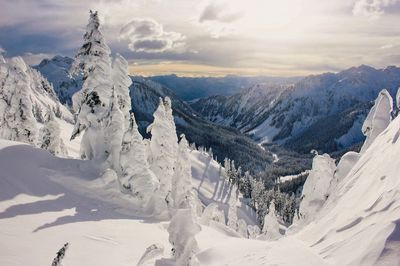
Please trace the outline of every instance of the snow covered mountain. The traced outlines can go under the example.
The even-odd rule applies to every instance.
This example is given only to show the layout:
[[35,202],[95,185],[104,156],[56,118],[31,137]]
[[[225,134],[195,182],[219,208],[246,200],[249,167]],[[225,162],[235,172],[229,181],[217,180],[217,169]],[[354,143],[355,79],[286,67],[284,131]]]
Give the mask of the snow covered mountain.
[[[326,151],[332,151],[349,146],[362,140],[360,133],[360,123],[364,118],[370,106],[369,104],[383,87],[387,89],[392,96],[400,85],[400,68],[392,66],[382,69],[376,69],[364,65],[345,70],[336,74],[330,73],[309,76],[299,81],[279,94],[272,100],[270,94],[264,93],[265,104],[264,110],[249,108],[243,108],[239,103],[247,97],[251,98],[253,90],[249,89],[233,96],[227,97],[213,97],[192,103],[192,107],[201,113],[204,117],[225,125],[235,126],[261,142],[269,142],[273,141],[288,142],[288,146],[307,153],[310,147]],[[317,127],[322,125],[325,132],[330,132],[330,137],[316,143],[313,133]],[[264,101],[258,98],[247,104],[257,106]],[[249,117],[255,118],[249,122]],[[272,93],[277,89],[271,88]],[[246,96],[248,92],[250,96]]]
[[68,74],[73,62],[73,58],[58,56],[56,56],[51,59],[45,59],[38,65],[32,67],[38,70],[52,85],[61,103],[70,105],[72,104],[71,99],[73,94],[79,90],[82,86],[82,78],[79,76],[72,77],[72,76]]
[[220,95],[198,100],[191,103],[191,107],[198,111],[211,121],[222,125],[235,127],[244,132],[260,123],[267,111],[271,109],[276,104],[277,100],[281,98],[283,93],[291,87],[290,85],[272,85],[263,83],[261,84],[257,84],[249,88],[231,96],[220,96]]

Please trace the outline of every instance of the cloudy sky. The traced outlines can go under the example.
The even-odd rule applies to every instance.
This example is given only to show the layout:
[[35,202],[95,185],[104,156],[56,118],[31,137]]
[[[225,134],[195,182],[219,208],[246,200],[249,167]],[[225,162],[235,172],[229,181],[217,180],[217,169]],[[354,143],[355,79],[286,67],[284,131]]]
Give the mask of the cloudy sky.
[[168,74],[172,73],[189,76],[218,76],[227,74],[288,76],[335,71],[356,65],[365,64],[380,67],[391,65],[400,65],[400,0],[231,0],[85,0],[0,0],[0,51],[7,56],[22,55],[29,63],[34,64],[45,58],[58,54],[72,56],[81,44],[90,9],[98,10],[102,21],[102,30],[113,53],[121,53],[129,60],[132,73],[147,75]]

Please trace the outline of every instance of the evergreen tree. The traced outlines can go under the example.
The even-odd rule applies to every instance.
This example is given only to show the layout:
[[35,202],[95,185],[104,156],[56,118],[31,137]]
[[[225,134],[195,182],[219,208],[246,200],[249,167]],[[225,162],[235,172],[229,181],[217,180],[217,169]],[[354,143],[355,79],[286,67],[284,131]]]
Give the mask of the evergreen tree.
[[0,64],[0,76],[1,80],[0,87],[0,137],[6,139],[23,142],[35,145],[38,137],[38,130],[36,120],[32,110],[34,109],[30,98],[30,87],[33,82],[33,78],[30,74],[29,68],[25,63],[21,57],[14,57],[7,62],[3,60],[4,62]]
[[193,212],[189,209],[179,209],[173,217],[168,228],[169,237],[169,241],[173,247],[172,251],[176,266],[195,266],[200,265],[196,257],[196,253],[199,251],[198,245],[194,237],[197,233],[201,231],[201,227],[197,224],[193,216]]
[[279,231],[279,225],[275,212],[275,205],[273,200],[270,204],[269,211],[268,215],[265,216],[264,223],[262,231],[265,239],[272,240],[279,238],[281,235]]
[[157,193],[168,204],[172,204],[170,196],[172,185],[172,178],[174,174],[174,167],[176,162],[178,147],[178,143],[175,125],[172,114],[171,101],[167,96],[163,101],[160,97],[160,103],[157,109],[153,115],[154,119],[153,123],[147,128],[148,132],[151,132],[151,139],[149,149],[149,156],[150,168],[160,181],[160,187]]
[[149,206],[156,190],[159,188],[159,181],[149,167],[146,156],[146,146],[140,133],[139,133],[133,112],[130,117],[128,129],[125,133],[123,139],[120,159],[122,171],[122,174],[120,178],[120,182],[123,190],[129,192],[143,202],[143,206],[147,208],[155,208],[155,206]]
[[84,132],[81,143],[81,157],[85,159],[94,159],[105,160],[107,157],[107,144],[105,143],[104,128],[104,119],[110,109],[110,101],[112,92],[111,65],[110,51],[99,28],[100,24],[97,12],[90,11],[90,16],[84,37],[84,43],[75,57],[75,61],[71,70],[72,74],[83,72],[83,78],[84,82],[81,90],[74,94],[73,99],[73,106],[76,113],[76,123],[70,139],[73,139],[82,132]]
[[171,197],[174,204],[175,208],[186,208],[190,207],[190,202],[193,198],[192,187],[192,182],[191,165],[189,156],[188,143],[186,139],[184,134],[182,134],[179,146],[177,158],[174,169],[174,173],[172,183]]
[[233,183],[231,186],[232,193],[231,191],[231,193],[229,201],[228,216],[228,227],[236,231],[237,229],[237,219],[238,221],[237,214],[237,206],[236,208],[237,202],[237,192],[236,187]]
[[53,259],[52,266],[59,266],[63,265],[61,263],[63,258],[64,258],[67,248],[68,250],[69,244],[70,243],[67,243],[57,252],[57,256]]
[[237,226],[238,230],[237,230],[240,235],[245,238],[249,238],[247,224],[245,220],[241,219],[240,218],[237,222]]
[[106,149],[105,151],[108,156],[107,160],[111,168],[115,170],[118,175],[122,174],[121,173],[120,155],[125,128],[125,119],[124,115],[119,108],[117,100],[117,96],[114,88],[111,97],[110,109],[108,113],[104,119],[104,125],[105,139]]
[[359,153],[364,153],[380,133],[384,131],[387,127],[392,119],[391,115],[393,110],[393,100],[391,96],[387,90],[382,90],[379,94],[376,100],[374,105],[371,109],[363,124],[362,129],[363,134],[367,137]]
[[131,79],[128,72],[128,62],[119,54],[117,54],[113,62],[112,69],[112,76],[114,84],[115,92],[117,99],[118,106],[122,113],[124,114],[125,120],[124,128],[128,128],[129,124],[131,107],[131,99],[129,93],[129,88],[132,83]]
[[397,91],[396,96],[396,110],[397,108],[396,113],[395,115],[397,116],[400,111],[400,87]]
[[46,122],[41,130],[39,140],[39,147],[43,149],[47,150],[54,155],[58,156],[67,157],[68,153],[63,141],[60,136],[61,132],[59,124],[55,120],[55,114],[49,106],[49,114]]

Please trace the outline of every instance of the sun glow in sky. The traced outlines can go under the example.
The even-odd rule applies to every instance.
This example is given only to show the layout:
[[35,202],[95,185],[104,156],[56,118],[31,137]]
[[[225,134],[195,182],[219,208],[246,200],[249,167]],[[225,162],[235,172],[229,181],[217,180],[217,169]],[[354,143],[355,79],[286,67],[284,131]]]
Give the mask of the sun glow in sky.
[[249,0],[245,1],[233,0],[113,0],[109,1],[47,0],[0,0],[0,49],[6,56],[23,55],[26,60],[33,64],[44,58],[57,54],[73,56],[80,45],[90,9],[98,10],[102,21],[102,30],[113,53],[121,53],[130,61],[132,73],[149,75],[173,73],[188,76],[219,76],[229,74],[290,76],[340,70],[355,65],[365,64],[381,67],[400,63],[400,0],[338,0],[332,1],[310,0]]

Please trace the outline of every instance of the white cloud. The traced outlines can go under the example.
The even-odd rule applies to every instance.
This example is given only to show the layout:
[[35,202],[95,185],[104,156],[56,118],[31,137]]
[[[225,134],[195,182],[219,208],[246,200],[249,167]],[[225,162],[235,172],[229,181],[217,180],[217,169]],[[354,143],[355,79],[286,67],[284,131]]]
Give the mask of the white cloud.
[[379,48],[382,49],[390,49],[394,47],[394,45],[392,44],[387,44],[383,45]]
[[358,0],[354,5],[353,10],[353,14],[356,16],[361,16],[368,17],[376,19],[382,16],[385,12],[385,8],[392,5],[396,4],[400,0]]
[[122,28],[119,36],[120,40],[126,40],[129,42],[128,46],[130,50],[137,52],[161,52],[175,50],[184,46],[186,37],[182,33],[164,31],[163,25],[154,20],[150,19],[136,19],[131,21],[124,26]]
[[6,52],[0,45],[0,54],[5,53]]
[[54,54],[44,53],[36,53],[36,54],[28,52],[24,54],[23,53],[22,57],[24,60],[28,65],[36,65],[40,63],[43,59],[48,59],[54,57]]
[[200,16],[199,21],[199,22],[212,21],[216,21],[226,23],[232,22],[242,17],[243,13],[239,11],[229,11],[226,4],[220,3],[219,4],[215,3],[210,3],[210,4],[206,6]]

